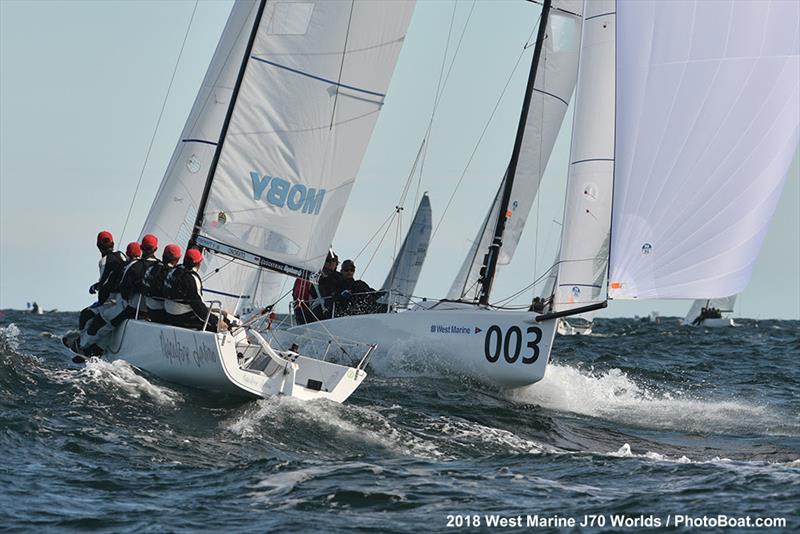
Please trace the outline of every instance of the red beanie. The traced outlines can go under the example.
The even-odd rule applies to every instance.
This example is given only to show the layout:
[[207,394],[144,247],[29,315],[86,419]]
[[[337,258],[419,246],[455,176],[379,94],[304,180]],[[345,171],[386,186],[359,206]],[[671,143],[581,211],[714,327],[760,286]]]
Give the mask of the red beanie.
[[158,248],[158,240],[155,236],[151,234],[147,234],[142,238],[141,243],[141,248],[146,251],[153,252]]
[[184,262],[191,261],[194,266],[196,266],[200,264],[203,258],[202,254],[199,250],[195,248],[191,248],[186,251],[184,258]]
[[108,231],[100,231],[97,236],[97,241],[96,243],[98,247],[109,248],[113,247],[114,243],[112,234]]
[[127,245],[126,251],[126,255],[130,258],[137,257],[141,257],[142,253],[140,245],[136,242],[132,242]]
[[182,253],[181,249],[178,245],[174,244],[170,244],[165,247],[162,258],[165,262],[169,262],[180,259]]

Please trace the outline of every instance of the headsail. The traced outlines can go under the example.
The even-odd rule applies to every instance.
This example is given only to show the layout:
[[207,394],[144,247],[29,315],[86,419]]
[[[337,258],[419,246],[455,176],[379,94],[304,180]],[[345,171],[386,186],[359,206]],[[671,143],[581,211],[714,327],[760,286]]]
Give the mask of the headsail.
[[428,195],[424,193],[417,211],[399,252],[382,287],[382,291],[389,292],[392,304],[398,306],[407,306],[416,286],[429,245],[432,227],[432,215],[430,201]]
[[780,195],[797,144],[800,115],[800,3],[795,1],[721,2],[618,1],[617,101],[626,105],[616,107],[616,154],[609,296],[616,299],[722,297],[740,292],[745,288]]
[[[574,89],[576,79],[581,27],[582,0],[554,0],[550,8],[529,106],[524,125],[524,129],[516,171],[508,202],[507,217],[497,263],[502,266],[510,263],[520,240],[529,214]],[[462,298],[473,299],[485,255],[493,241],[496,223],[507,178],[506,172],[484,222],[448,294],[448,298],[457,299]]]
[[605,293],[602,289],[607,267],[614,155],[614,86],[615,0],[600,0],[586,3],[576,95],[564,215],[558,264],[557,282],[553,302],[554,311],[563,311],[588,305],[605,300]]

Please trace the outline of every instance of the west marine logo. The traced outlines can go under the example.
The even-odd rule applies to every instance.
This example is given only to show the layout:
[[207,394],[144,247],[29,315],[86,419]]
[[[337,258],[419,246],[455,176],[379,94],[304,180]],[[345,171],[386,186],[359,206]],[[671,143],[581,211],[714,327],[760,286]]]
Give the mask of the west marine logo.
[[319,214],[327,190],[323,189],[308,188],[302,184],[292,184],[283,178],[261,175],[253,170],[250,174],[252,179],[254,199],[259,201],[264,193],[264,201],[281,208],[285,206],[294,211],[300,210],[304,213],[314,215]]

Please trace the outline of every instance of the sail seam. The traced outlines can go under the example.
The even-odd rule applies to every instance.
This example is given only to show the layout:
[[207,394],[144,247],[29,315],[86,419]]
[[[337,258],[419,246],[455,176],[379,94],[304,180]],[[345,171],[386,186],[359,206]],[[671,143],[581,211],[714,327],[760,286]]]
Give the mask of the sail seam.
[[251,56],[252,59],[284,70],[320,81],[331,84],[335,86],[383,98],[385,98],[386,94],[373,91],[341,83],[328,79],[303,71],[261,58],[255,56]]
[[612,15],[616,14],[616,12],[607,12],[609,13],[605,13],[591,16],[592,17],[587,17],[583,20],[587,21],[601,17]]
[[540,89],[534,88],[533,90],[538,93],[540,93],[549,96],[558,100],[565,104],[567,106],[568,106],[568,102],[562,98],[554,94],[544,91]]
[[604,161],[613,162],[615,158],[589,158],[591,159],[586,159],[580,160],[573,162],[570,163],[570,165],[574,165],[576,164],[589,162]]
[[182,139],[183,144],[184,143],[188,143],[192,142],[206,144],[214,146],[216,146],[219,144],[216,142],[199,139]]

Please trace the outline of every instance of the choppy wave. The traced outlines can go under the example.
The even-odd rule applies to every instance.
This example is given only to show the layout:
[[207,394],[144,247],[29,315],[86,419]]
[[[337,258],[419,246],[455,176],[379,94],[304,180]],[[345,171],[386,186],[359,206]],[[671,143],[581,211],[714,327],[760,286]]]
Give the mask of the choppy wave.
[[[612,513],[703,513],[735,508],[743,513],[782,516],[796,504],[800,489],[800,371],[792,363],[800,338],[798,323],[752,324],[724,333],[623,321],[597,321],[596,336],[560,340],[545,379],[532,387],[498,393],[437,367],[433,356],[409,344],[381,363],[387,372],[373,373],[346,405],[278,398],[246,402],[173,385],[143,374],[123,361],[90,360],[86,365],[74,365],[56,333],[74,326],[74,313],[31,318],[21,314],[0,328],[0,444],[12,469],[0,470],[0,523],[20,530],[105,528],[115,531],[237,530],[237,525],[257,525],[264,530],[385,530],[388,524],[401,531],[442,530],[448,513],[477,512],[567,514],[577,506]],[[669,337],[669,347],[653,341]]]
[[800,435],[800,427],[787,423],[788,416],[772,411],[769,407],[756,404],[751,401],[702,399],[686,394],[661,390],[653,386],[645,386],[638,383],[621,370],[615,368],[605,371],[585,370],[564,364],[553,364],[548,367],[545,378],[540,382],[524,388],[508,391],[508,398],[514,401],[535,404],[549,409],[611,420],[643,427],[699,432],[771,433]]

